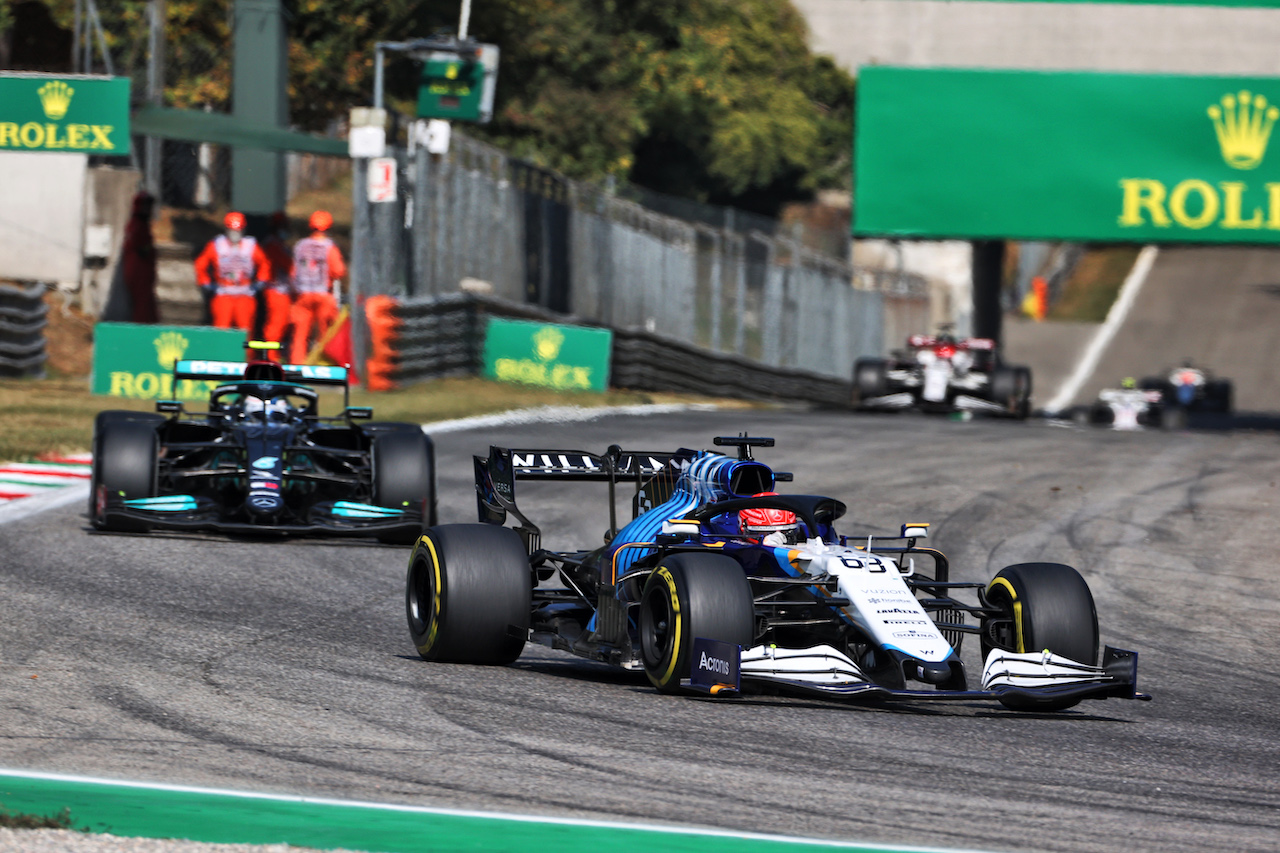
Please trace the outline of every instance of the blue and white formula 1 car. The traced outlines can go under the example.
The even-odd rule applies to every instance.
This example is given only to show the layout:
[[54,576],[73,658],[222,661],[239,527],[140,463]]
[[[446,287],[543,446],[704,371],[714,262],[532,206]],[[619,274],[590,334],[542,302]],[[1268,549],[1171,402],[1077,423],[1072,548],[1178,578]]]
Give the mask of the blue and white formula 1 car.
[[[752,459],[751,448],[773,446],[769,437],[714,438],[716,447],[737,447],[732,457],[716,451],[634,452],[612,446],[602,454],[563,450],[491,448],[489,456],[475,458],[480,523],[444,525],[426,530],[411,553],[405,602],[411,638],[425,660],[504,665],[516,660],[529,640],[631,670],[642,670],[660,692],[688,689],[728,695],[756,685],[837,697],[994,700],[1016,710],[1062,710],[1090,697],[1150,698],[1136,692],[1137,653],[1107,647],[1098,666],[1099,629],[1091,592],[1078,571],[1061,564],[1029,563],[1004,567],[989,584],[952,582],[947,560],[939,551],[917,545],[928,525],[904,525],[898,537],[843,536],[834,529],[846,506],[828,496],[775,494],[774,483],[792,479]],[[603,548],[554,553],[541,547],[541,532],[515,503],[515,484],[525,479],[608,483],[610,524]],[[958,651],[966,634],[976,634],[985,659],[980,689],[972,689]],[[634,483],[633,520],[617,530],[614,496],[619,483]],[[977,603],[960,602],[960,593],[971,593]]]
[[[177,399],[157,402],[158,414],[123,411],[101,411],[95,423],[89,516],[96,529],[141,532],[153,529],[206,530],[242,534],[291,534],[367,536],[394,543],[412,543],[435,519],[434,445],[417,424],[363,423],[372,416],[371,408],[350,406],[348,371],[343,367],[277,364],[269,361],[239,362],[180,360],[174,365],[174,388],[183,380],[216,380],[206,412],[188,412]],[[320,417],[317,392],[309,385],[343,387],[343,410],[337,417]]]

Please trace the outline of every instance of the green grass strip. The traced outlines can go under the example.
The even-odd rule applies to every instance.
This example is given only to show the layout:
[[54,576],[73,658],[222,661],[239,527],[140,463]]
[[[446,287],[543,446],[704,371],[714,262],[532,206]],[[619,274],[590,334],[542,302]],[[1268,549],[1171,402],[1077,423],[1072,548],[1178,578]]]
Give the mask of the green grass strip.
[[209,843],[281,844],[322,849],[344,848],[375,853],[538,853],[569,850],[611,850],[642,849],[649,853],[785,853],[814,850],[919,853],[927,848],[889,847],[750,834],[692,830],[455,811],[118,782],[0,770],[0,807],[12,814],[57,815],[68,809],[72,827],[116,836],[184,839]]

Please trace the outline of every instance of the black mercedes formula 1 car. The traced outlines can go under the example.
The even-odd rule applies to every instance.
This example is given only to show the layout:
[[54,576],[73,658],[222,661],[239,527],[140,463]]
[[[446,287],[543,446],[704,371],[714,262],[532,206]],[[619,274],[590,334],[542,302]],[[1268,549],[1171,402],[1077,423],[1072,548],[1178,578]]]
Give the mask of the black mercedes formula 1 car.
[[[996,700],[1013,710],[1064,710],[1087,698],[1151,698],[1136,691],[1137,653],[1106,647],[1099,663],[1099,626],[1091,591],[1079,571],[1057,563],[1025,563],[1005,567],[987,584],[952,581],[945,555],[917,543],[927,536],[927,524],[905,524],[896,538],[838,534],[835,525],[846,505],[826,496],[774,493],[775,483],[792,479],[751,458],[751,448],[773,446],[773,438],[715,437],[713,445],[737,447],[733,456],[714,451],[637,452],[613,446],[601,454],[572,450],[491,448],[489,456],[474,458],[480,523],[442,525],[425,531],[410,555],[406,589],[407,627],[421,658],[502,666],[515,660],[530,641],[631,670],[642,670],[660,692],[695,690],[723,696],[761,687],[845,698]],[[544,549],[540,530],[516,504],[516,483],[525,480],[608,483],[610,519],[603,547],[565,552]],[[966,635],[975,635],[984,657],[980,689],[972,689],[959,653]],[[614,502],[617,484],[635,484],[631,521],[618,529]]]
[[[205,530],[244,534],[290,534],[370,536],[386,542],[411,543],[435,520],[434,446],[420,426],[406,423],[369,423],[371,408],[349,406],[349,374],[345,367],[277,364],[269,361],[239,362],[181,360],[174,365],[174,388],[183,380],[216,380],[206,412],[188,412],[178,400],[158,401],[156,414],[127,411],[101,411],[95,421],[89,517],[98,530],[145,532],[152,529]],[[318,413],[319,395],[310,385],[343,387],[343,410],[338,416],[323,417]]]

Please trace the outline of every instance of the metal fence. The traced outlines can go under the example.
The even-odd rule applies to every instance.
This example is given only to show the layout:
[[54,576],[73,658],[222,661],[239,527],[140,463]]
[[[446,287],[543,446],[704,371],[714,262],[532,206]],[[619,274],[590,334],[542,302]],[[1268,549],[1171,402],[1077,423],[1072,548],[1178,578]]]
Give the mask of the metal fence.
[[573,181],[508,156],[492,146],[454,134],[449,155],[396,151],[399,191],[394,201],[369,203],[365,190],[369,160],[355,162],[352,287],[361,295],[384,294],[417,299],[456,293],[460,287],[536,306],[586,322],[623,330],[646,331],[714,352],[733,355],[768,366],[846,378],[856,357],[885,351],[885,295],[925,302],[928,292],[923,278],[903,273],[860,274],[843,261],[805,247],[800,240],[761,229],[759,218],[738,217],[748,227],[714,226],[664,215],[591,185]]

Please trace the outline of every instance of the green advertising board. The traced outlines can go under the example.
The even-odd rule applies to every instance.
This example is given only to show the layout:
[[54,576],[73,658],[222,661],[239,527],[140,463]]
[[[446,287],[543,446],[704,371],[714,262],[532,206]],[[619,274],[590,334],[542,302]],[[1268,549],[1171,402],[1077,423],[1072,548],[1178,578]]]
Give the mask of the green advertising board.
[[91,76],[0,73],[0,150],[53,151],[125,156],[130,153],[129,101],[130,95],[130,79],[123,77],[95,77]]
[[1017,239],[1140,242],[1280,243],[1280,152],[1269,153],[1272,131],[1280,112],[1280,79],[1190,76],[867,67],[859,74],[855,147],[855,235],[910,238]]
[[201,399],[225,380],[182,380],[174,386],[172,372],[176,360],[196,358],[208,360],[242,361],[245,356],[246,335],[243,331],[205,327],[170,327],[140,324],[102,322],[95,325],[92,382],[92,393],[143,399]]
[[437,52],[432,54],[424,61],[417,105],[417,115],[421,118],[450,119],[475,122],[480,120],[486,68],[473,58],[464,58],[452,53]]
[[611,330],[490,318],[486,333],[483,358],[485,377],[504,381],[543,386],[561,390],[584,390],[603,391],[607,388],[611,350],[612,334]]

